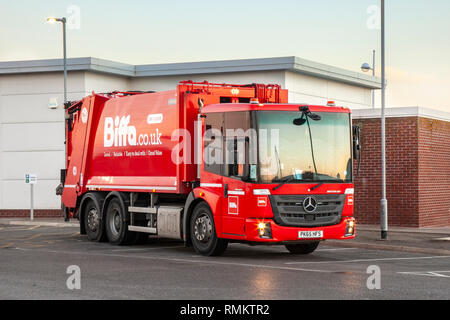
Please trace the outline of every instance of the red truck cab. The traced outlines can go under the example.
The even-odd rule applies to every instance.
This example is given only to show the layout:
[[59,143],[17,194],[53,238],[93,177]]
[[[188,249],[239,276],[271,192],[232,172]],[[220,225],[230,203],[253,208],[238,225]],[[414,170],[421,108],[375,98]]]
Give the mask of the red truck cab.
[[[204,144],[205,163],[201,165],[200,186],[193,190],[194,195],[208,203],[214,213],[215,230],[220,238],[257,243],[283,243],[292,251],[313,251],[321,239],[352,239],[355,233],[353,214],[352,140],[350,112],[346,107],[302,106],[295,104],[262,104],[256,102],[249,104],[233,104],[209,105],[202,110],[205,130],[215,130],[220,138],[205,135]],[[223,153],[223,164],[207,164],[208,154]],[[301,112],[300,107],[321,118],[316,120]]]

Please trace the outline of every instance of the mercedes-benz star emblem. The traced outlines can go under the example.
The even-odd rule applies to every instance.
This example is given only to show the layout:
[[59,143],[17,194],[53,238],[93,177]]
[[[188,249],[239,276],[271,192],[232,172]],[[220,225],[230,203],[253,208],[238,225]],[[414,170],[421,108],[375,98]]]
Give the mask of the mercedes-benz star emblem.
[[304,210],[308,213],[310,213],[314,212],[317,208],[317,202],[314,198],[310,197],[306,197],[303,202],[303,206]]

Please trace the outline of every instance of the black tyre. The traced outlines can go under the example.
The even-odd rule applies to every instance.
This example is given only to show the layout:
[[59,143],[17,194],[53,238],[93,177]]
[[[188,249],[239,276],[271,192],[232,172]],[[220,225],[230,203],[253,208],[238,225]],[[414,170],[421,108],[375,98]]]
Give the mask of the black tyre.
[[285,246],[290,253],[297,254],[307,254],[311,253],[318,247],[319,243],[319,241],[314,241],[316,242],[312,242],[297,244],[286,244]]
[[200,203],[195,207],[190,220],[190,234],[193,247],[197,253],[206,256],[217,256],[223,254],[229,244],[227,240],[218,238],[215,229],[213,216],[209,206],[205,203]]
[[93,200],[88,200],[84,207],[84,225],[87,236],[90,241],[98,241],[96,242],[104,241],[106,238],[104,224],[102,217],[101,209],[97,205]]
[[126,212],[118,198],[113,198],[109,203],[107,209],[105,223],[105,227],[107,236],[110,243],[116,245],[123,245],[130,244],[134,242],[136,238],[136,233],[128,230],[128,212]]

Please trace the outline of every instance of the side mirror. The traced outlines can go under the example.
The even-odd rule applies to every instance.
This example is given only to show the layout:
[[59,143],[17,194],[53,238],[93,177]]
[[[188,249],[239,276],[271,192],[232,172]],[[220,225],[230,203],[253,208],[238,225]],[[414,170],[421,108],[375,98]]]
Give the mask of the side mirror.
[[202,109],[204,107],[204,103],[203,99],[199,98],[198,97],[199,112],[200,114]]
[[306,121],[307,123],[307,117],[315,121],[317,121],[321,120],[321,116],[317,114],[313,113],[309,110],[309,106],[305,105],[306,106],[301,106],[299,107],[299,111],[302,112],[302,116],[293,120],[293,124],[299,126],[303,125]]
[[303,125],[306,121],[306,120],[307,119],[302,116],[301,118],[297,118],[293,120],[293,124],[299,126]]
[[73,128],[73,123],[72,125],[73,118],[73,114],[69,114],[66,118],[66,121],[68,132],[71,132]]
[[352,129],[353,137],[353,158],[356,159],[360,159],[360,153],[361,149],[360,140],[360,127],[357,125],[353,125]]

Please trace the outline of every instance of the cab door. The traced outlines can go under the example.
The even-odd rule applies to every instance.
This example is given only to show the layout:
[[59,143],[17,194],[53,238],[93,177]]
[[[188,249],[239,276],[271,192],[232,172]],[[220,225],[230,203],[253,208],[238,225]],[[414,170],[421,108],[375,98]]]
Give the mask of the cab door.
[[248,212],[247,208],[248,202],[245,198],[247,197],[246,182],[249,175],[249,146],[251,138],[250,121],[250,111],[243,111],[241,112],[225,112],[224,117],[224,155],[223,178],[224,197],[222,214],[222,233],[227,236],[245,237],[245,231],[244,227]]

